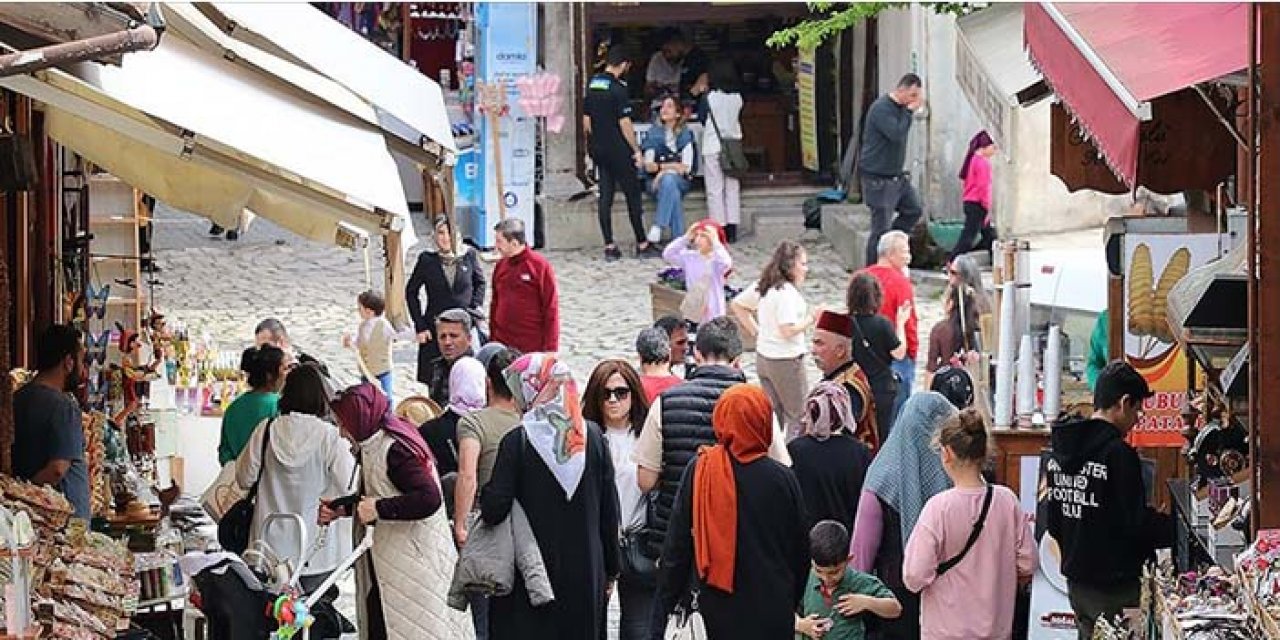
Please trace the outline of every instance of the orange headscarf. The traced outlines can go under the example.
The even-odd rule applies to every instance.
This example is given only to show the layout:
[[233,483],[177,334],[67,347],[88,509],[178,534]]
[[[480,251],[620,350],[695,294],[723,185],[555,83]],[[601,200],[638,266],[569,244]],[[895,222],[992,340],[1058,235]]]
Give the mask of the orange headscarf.
[[736,484],[730,457],[741,463],[749,463],[766,456],[772,441],[772,409],[769,399],[758,385],[738,384],[728,389],[716,403],[712,417],[712,423],[718,444],[702,448],[696,465],[693,492],[693,528],[695,560],[699,575],[709,585],[728,593],[733,593],[737,532],[737,501]]

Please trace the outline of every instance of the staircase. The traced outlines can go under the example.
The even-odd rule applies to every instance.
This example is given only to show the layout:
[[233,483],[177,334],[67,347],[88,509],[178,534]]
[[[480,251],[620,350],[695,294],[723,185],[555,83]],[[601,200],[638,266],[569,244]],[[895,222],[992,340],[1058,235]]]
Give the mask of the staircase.
[[[813,186],[789,186],[785,187],[743,186],[741,193],[741,211],[743,231],[748,233],[754,230],[756,222],[795,221],[803,221],[803,201],[821,191],[821,187]],[[689,192],[684,204],[686,224],[690,224],[695,220],[707,217],[706,198],[705,190],[700,189]],[[620,202],[615,202],[615,210],[621,209]]]

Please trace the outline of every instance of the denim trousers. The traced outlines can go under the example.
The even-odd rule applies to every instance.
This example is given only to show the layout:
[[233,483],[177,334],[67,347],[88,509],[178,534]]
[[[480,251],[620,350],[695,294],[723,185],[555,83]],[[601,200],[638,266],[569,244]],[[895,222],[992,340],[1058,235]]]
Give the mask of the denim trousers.
[[657,205],[655,224],[670,231],[670,237],[674,239],[682,235],[685,231],[684,226],[683,197],[691,190],[691,183],[688,178],[672,173],[664,173],[650,181],[650,192],[656,201]]
[[[891,364],[892,370],[896,373],[899,380],[898,389],[894,404],[893,421],[895,422],[905,402],[911,394],[915,376],[915,360],[908,357],[900,360],[894,360]],[[882,427],[886,440],[892,425],[887,428]]]

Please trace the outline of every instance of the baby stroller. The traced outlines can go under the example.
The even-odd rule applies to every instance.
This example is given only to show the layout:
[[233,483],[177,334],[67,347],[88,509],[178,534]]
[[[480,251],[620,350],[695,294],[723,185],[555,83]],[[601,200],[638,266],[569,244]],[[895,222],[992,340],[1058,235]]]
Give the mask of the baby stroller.
[[262,525],[263,535],[278,523],[291,522],[298,527],[300,534],[299,560],[296,568],[281,559],[264,540],[258,540],[240,557],[225,552],[214,554],[188,554],[184,559],[183,571],[190,575],[198,593],[192,600],[207,619],[209,640],[288,640],[298,636],[305,640],[339,638],[342,633],[342,618],[333,605],[336,595],[336,583],[372,545],[374,526],[366,527],[364,538],[327,578],[309,593],[303,593],[300,573],[326,541],[329,526],[322,527],[315,541],[308,547],[305,543],[305,522],[297,514],[270,514]]

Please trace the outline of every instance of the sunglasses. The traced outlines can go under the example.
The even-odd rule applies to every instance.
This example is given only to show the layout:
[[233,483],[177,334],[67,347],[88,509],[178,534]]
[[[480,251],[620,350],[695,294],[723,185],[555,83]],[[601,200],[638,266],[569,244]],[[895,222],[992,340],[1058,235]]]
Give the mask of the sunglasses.
[[629,399],[631,392],[630,387],[625,387],[607,388],[604,391],[604,397],[605,401],[613,400],[617,401],[621,401]]

